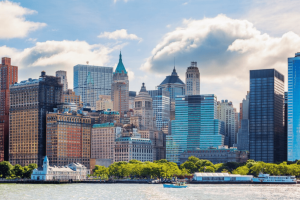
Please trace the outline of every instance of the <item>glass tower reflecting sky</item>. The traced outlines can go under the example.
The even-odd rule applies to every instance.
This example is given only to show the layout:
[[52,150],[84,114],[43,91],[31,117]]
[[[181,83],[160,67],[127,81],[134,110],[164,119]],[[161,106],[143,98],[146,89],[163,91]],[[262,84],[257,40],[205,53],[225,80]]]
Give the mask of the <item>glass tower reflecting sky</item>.
[[258,161],[262,161],[270,163],[286,161],[286,148],[284,125],[284,76],[274,69],[264,69],[262,70],[250,70],[250,89],[249,112],[249,141],[250,159]]
[[113,72],[113,68],[111,67],[104,67],[88,65],[77,65],[75,66],[74,67],[74,91],[76,95],[80,95],[81,99],[81,101],[85,104],[83,105],[88,105],[92,107],[96,107],[96,102],[98,99],[100,94],[101,95],[111,95],[111,89]]
[[174,162],[180,164],[179,157],[182,152],[186,150],[199,149],[206,149],[212,146],[217,147],[223,145],[224,137],[222,132],[221,120],[216,119],[217,115],[217,97],[214,95],[193,95],[189,96],[177,96],[175,99],[176,106],[175,109],[175,120],[172,121],[172,134],[166,136],[166,157],[168,161]]
[[[288,161],[292,161],[299,160],[300,158],[300,102],[299,104],[300,98],[300,53],[296,53],[294,58],[288,58],[288,114],[287,118],[288,122],[288,153],[287,157]],[[299,75],[296,74],[299,73]]]

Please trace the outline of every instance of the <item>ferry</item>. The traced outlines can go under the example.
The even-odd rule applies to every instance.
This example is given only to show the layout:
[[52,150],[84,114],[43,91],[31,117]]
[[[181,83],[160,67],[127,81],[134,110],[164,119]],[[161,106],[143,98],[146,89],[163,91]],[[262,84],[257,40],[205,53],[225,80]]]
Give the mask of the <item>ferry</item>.
[[268,174],[266,174],[260,173],[258,177],[252,179],[253,183],[257,183],[272,184],[296,184],[297,182],[295,176],[271,176]]
[[166,188],[187,188],[187,184],[186,186],[185,182],[177,182],[174,184],[163,184],[163,187]]

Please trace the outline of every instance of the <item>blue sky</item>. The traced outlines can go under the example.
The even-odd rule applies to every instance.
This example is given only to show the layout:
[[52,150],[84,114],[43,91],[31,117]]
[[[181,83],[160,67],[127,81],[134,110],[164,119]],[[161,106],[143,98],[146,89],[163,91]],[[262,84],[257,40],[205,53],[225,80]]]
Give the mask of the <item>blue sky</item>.
[[69,86],[73,85],[72,69],[75,64],[84,64],[87,60],[91,65],[116,66],[120,48],[123,55],[123,63],[130,73],[130,90],[138,91],[143,81],[148,89],[153,89],[162,82],[165,76],[171,73],[175,56],[176,66],[182,80],[185,81],[184,73],[191,61],[197,61],[201,76],[201,94],[212,93],[218,95],[218,100],[227,99],[233,102],[236,109],[249,88],[249,69],[275,68],[286,76],[287,72],[287,57],[292,57],[300,48],[300,28],[293,24],[298,24],[299,18],[298,10],[300,2],[294,1],[246,1],[178,0],[166,0],[162,1],[150,0],[84,0],[53,0],[49,1],[27,0],[19,1],[0,1],[0,36],[0,51],[1,57],[8,56],[12,58],[12,64],[19,66],[19,81],[29,78],[37,78],[43,69],[50,75],[60,68],[68,71]]

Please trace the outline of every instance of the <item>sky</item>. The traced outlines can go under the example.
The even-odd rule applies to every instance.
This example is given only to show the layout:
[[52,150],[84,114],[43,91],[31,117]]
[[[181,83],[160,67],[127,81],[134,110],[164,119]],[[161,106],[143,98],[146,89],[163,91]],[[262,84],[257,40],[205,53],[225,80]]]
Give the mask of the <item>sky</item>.
[[73,66],[88,62],[92,65],[116,67],[121,50],[123,62],[129,73],[130,91],[139,91],[143,81],[148,90],[153,90],[173,71],[175,57],[175,67],[182,81],[185,81],[185,72],[191,61],[197,61],[200,72],[200,94],[215,94],[219,100],[226,99],[233,102],[234,106],[239,110],[239,104],[246,95],[249,88],[249,70],[274,68],[285,76],[285,90],[287,90],[287,57],[293,57],[300,49],[300,38],[299,13],[300,1],[294,0],[251,0],[224,0],[220,1],[210,0],[89,0],[53,0],[49,1],[31,0],[21,0],[17,1],[0,1],[0,57],[12,57],[12,64],[19,67],[19,81],[39,77],[41,71],[45,70],[48,75],[54,75],[56,70],[67,70],[69,86],[73,88]]

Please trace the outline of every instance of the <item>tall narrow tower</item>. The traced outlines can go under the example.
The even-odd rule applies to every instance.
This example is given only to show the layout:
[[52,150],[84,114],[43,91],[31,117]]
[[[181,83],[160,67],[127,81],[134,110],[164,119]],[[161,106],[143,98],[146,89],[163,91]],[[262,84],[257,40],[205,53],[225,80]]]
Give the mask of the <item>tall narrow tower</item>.
[[60,77],[61,78],[61,82],[63,85],[63,90],[65,93],[68,89],[67,73],[66,71],[60,70],[58,71],[56,71],[56,77]]
[[2,58],[2,63],[0,66],[0,120],[0,127],[2,123],[2,127],[0,130],[0,162],[4,160],[8,161],[9,143],[9,113],[10,97],[10,93],[9,86],[17,82],[18,82],[18,67],[16,66],[12,66],[11,63],[11,58],[5,57]]
[[121,51],[119,57],[119,62],[115,71],[113,74],[113,81],[111,89],[112,89],[111,94],[111,98],[113,101],[113,105],[114,111],[118,111],[120,113],[120,117],[123,117],[125,112],[129,110],[129,84],[128,75],[122,61],[122,58]]
[[187,68],[186,75],[186,95],[200,95],[200,75],[199,70],[197,66],[197,62],[191,62],[191,66]]
[[154,127],[153,114],[152,99],[151,97],[147,91],[145,86],[143,82],[141,89],[139,93],[135,98],[135,106],[134,111],[135,115],[140,116],[141,118],[141,125],[140,130],[152,130]]

